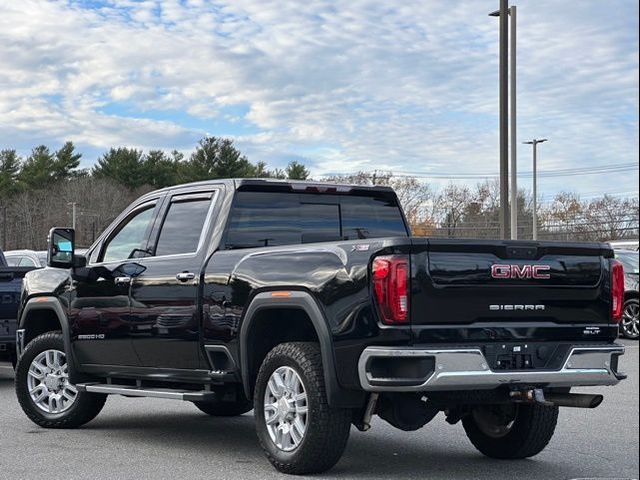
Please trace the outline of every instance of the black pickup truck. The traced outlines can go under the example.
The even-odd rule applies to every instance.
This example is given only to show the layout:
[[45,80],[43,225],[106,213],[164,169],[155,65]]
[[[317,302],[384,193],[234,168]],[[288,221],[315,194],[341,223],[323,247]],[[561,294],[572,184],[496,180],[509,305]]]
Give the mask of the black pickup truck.
[[1,249],[0,251],[0,361],[10,361],[14,366],[16,361],[16,329],[22,279],[27,272],[34,269],[31,267],[9,267]]
[[342,456],[352,425],[366,431],[374,414],[403,430],[417,430],[442,412],[451,425],[461,421],[472,444],[488,457],[514,459],[534,456],[548,444],[555,430],[559,406],[593,408],[602,401],[602,395],[570,393],[571,386],[613,386],[625,377],[617,367],[625,348],[615,344],[624,301],[623,270],[606,244],[428,239],[412,237],[394,191],[388,188],[260,180],[219,180],[172,187],[146,194],[124,211],[83,256],[74,254],[74,232],[70,229],[51,229],[49,243],[49,266],[26,274],[21,300],[16,391],[23,410],[34,423],[51,428],[78,427],[97,416],[109,394],[180,399],[191,402],[204,413],[216,416],[239,415],[254,410],[258,438],[269,460],[279,471],[298,474],[325,471]]

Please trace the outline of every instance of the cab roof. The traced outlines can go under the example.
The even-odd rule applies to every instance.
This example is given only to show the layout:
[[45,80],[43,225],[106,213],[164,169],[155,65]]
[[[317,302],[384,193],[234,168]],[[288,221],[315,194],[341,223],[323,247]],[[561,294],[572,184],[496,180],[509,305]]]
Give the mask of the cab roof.
[[372,194],[386,195],[394,194],[394,190],[390,187],[376,185],[372,186],[324,182],[280,179],[264,178],[239,178],[235,179],[213,179],[176,185],[157,190],[149,193],[165,192],[173,190],[177,188],[200,187],[210,185],[223,184],[231,190],[246,191],[244,190],[259,191],[304,192],[314,193],[353,194],[367,195],[367,193]]

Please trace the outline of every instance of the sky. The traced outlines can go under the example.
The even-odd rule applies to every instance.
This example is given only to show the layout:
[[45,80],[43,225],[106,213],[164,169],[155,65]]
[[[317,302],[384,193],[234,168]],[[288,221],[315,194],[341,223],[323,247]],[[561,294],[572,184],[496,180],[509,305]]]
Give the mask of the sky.
[[[498,20],[487,15],[498,7],[498,0],[407,0],[392,2],[353,0],[348,2],[243,0],[88,1],[0,0],[0,148],[15,148],[24,156],[38,143],[56,148],[71,139],[84,154],[82,167],[89,167],[111,146],[190,151],[204,135],[231,137],[252,162],[264,161],[272,168],[285,166],[294,159],[305,164],[315,176],[379,170],[415,175],[439,187],[451,181],[474,183],[482,176],[497,175],[499,154],[498,131]],[[638,2],[633,0],[586,0],[576,1],[522,0],[517,3],[518,35],[518,162],[521,188],[531,188],[531,147],[519,143],[534,138],[549,138],[539,149],[539,191],[545,199],[564,189],[580,193],[585,199],[606,193],[624,196],[638,196],[639,127]]]

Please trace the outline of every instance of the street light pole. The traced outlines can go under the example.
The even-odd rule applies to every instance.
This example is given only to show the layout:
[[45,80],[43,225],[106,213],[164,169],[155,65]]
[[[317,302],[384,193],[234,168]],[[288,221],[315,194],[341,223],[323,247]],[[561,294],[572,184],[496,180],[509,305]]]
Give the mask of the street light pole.
[[508,65],[509,61],[508,54],[508,0],[500,0],[500,6],[499,10],[490,14],[490,16],[499,16],[499,106],[500,118],[499,122],[500,164],[500,227],[501,237],[504,239],[508,238],[509,212],[508,198],[509,198],[509,158],[508,117],[509,113],[508,96]]
[[511,239],[516,240],[518,236],[517,176],[517,141],[516,118],[516,18],[516,6],[514,5],[509,8],[510,16],[510,111],[511,159],[510,212],[511,219],[510,224]]
[[533,146],[533,213],[533,217],[532,236],[533,240],[537,240],[538,236],[537,211],[537,144],[542,143],[547,141],[546,137],[545,139],[534,139],[531,141],[522,142]]

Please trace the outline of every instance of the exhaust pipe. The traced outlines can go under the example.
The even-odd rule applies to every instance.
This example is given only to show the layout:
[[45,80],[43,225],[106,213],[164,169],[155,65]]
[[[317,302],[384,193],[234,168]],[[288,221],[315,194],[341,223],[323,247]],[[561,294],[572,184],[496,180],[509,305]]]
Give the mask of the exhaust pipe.
[[550,402],[557,406],[579,408],[587,408],[592,409],[598,407],[602,402],[604,398],[603,395],[563,393],[550,393],[545,394],[546,401]]

